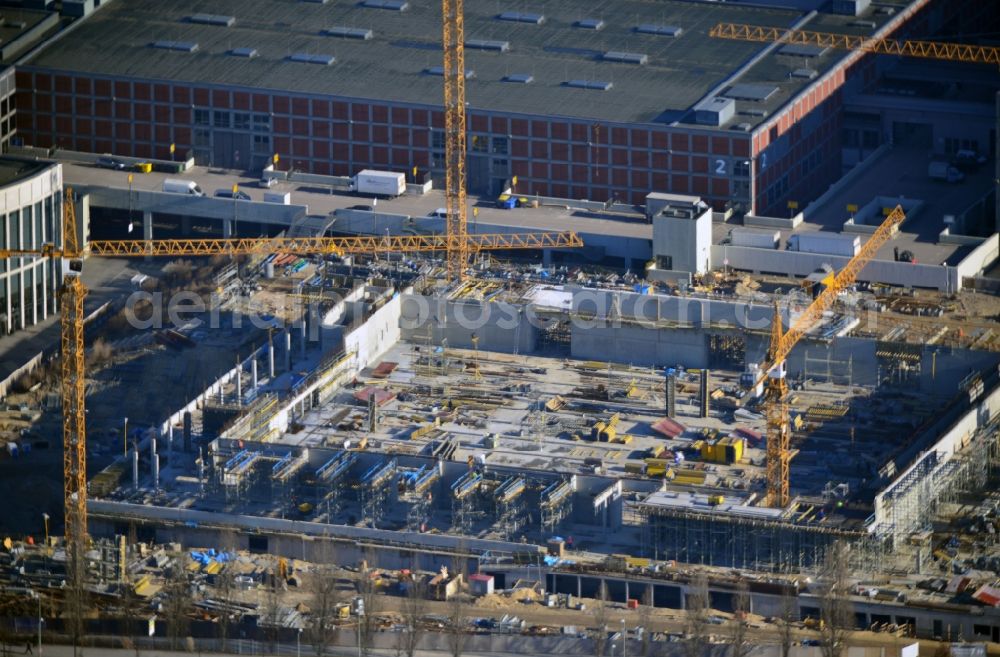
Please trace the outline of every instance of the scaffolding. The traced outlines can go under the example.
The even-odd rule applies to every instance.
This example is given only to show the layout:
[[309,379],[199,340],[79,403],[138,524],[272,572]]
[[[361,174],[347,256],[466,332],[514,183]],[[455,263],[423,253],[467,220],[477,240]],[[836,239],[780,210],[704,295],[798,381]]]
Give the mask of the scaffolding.
[[440,480],[442,472],[442,462],[438,463],[432,466],[423,466],[417,469],[401,469],[399,473],[399,488],[403,495],[403,499],[410,504],[407,514],[407,525],[408,531],[423,531],[430,519],[434,494],[433,487]]
[[287,501],[294,501],[294,496],[299,480],[299,476],[303,469],[308,464],[309,456],[308,449],[304,449],[297,455],[290,451],[278,460],[272,467],[270,475],[273,496],[278,496]]
[[643,550],[646,555],[657,560],[673,560],[693,564],[759,571],[789,573],[815,571],[823,562],[827,549],[838,539],[847,541],[851,546],[852,567],[861,572],[873,572],[881,570],[888,556],[889,545],[885,538],[861,529],[846,529],[810,522],[795,523],[807,512],[793,514],[788,518],[768,518],[706,512],[685,508],[668,508],[640,503],[633,507],[643,531]]
[[357,453],[348,451],[344,451],[337,454],[316,470],[315,474],[317,506],[324,505],[326,514],[326,521],[330,522],[340,512],[344,499],[344,492],[347,481],[347,473],[357,460]]
[[380,461],[367,470],[362,477],[360,483],[362,518],[369,523],[373,529],[378,527],[378,523],[385,515],[388,507],[394,503],[394,495],[396,491],[394,484],[397,467],[397,458],[386,461]]
[[505,540],[509,540],[517,534],[525,525],[527,512],[524,494],[527,488],[527,482],[523,477],[514,476],[506,479],[494,492],[494,513],[498,531]]
[[239,499],[244,496],[252,481],[252,476],[255,466],[263,457],[262,452],[243,449],[227,460],[220,471],[220,483],[224,489],[228,500]]
[[482,475],[474,470],[469,470],[453,483],[450,488],[452,500],[452,523],[454,531],[460,534],[470,534],[475,517],[479,510],[478,505],[477,493],[483,480]]
[[572,498],[576,488],[576,475],[566,479],[554,482],[542,490],[540,500],[541,524],[543,531],[554,532],[559,524],[572,513]]

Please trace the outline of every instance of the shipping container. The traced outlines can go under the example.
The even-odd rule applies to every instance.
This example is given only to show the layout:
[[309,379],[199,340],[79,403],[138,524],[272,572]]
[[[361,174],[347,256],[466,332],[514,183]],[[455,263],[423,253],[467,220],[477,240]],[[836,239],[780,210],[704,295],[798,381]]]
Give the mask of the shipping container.
[[928,176],[934,180],[944,181],[950,183],[959,182],[964,179],[964,175],[960,170],[946,162],[931,162],[928,166]]
[[809,253],[850,257],[857,255],[861,248],[860,236],[821,232],[805,232],[792,235],[789,239],[789,250]]
[[780,238],[780,231],[757,230],[746,228],[738,227],[732,229],[730,233],[730,241],[733,246],[739,246],[770,249],[777,248]]
[[406,188],[405,177],[404,173],[370,170],[363,170],[355,176],[355,191],[359,193],[376,196],[395,197],[405,193]]

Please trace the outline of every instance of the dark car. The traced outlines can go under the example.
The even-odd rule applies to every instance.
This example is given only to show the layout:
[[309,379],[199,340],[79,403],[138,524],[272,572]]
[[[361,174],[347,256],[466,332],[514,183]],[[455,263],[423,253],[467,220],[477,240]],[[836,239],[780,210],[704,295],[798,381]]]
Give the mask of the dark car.
[[100,156],[95,163],[97,167],[115,170],[123,170],[127,168],[127,164],[123,160],[109,156]]
[[354,210],[358,210],[363,211],[374,212],[375,208],[371,205],[353,205],[347,209]]
[[246,193],[242,191],[236,191],[235,194],[232,190],[226,189],[220,189],[215,191],[214,196],[218,198],[232,199],[244,201],[250,201],[251,197]]

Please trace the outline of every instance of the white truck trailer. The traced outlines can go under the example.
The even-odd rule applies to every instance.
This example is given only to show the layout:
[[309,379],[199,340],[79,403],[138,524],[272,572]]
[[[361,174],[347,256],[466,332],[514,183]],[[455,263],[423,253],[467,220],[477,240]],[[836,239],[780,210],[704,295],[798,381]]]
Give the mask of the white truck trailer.
[[361,194],[374,196],[393,197],[402,195],[406,190],[405,174],[401,173],[372,170],[363,170],[355,176],[354,191]]

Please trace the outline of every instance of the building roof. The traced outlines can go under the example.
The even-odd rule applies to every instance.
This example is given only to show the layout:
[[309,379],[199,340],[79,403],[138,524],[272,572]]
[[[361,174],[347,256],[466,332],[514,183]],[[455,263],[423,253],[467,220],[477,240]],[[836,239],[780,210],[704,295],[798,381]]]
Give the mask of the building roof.
[[8,185],[16,183],[32,177],[51,167],[59,166],[58,164],[50,161],[41,161],[32,159],[9,156],[4,156],[0,158],[0,187],[4,187]]
[[[212,15],[204,19],[204,3],[197,0],[133,0],[106,5],[26,61],[29,66],[135,78],[185,81],[435,105],[442,103],[441,60],[439,3],[433,0],[410,0],[405,11],[370,7],[379,1],[325,3],[290,0],[217,0],[211,4]],[[804,17],[795,10],[669,0],[543,0],[518,4],[516,15],[501,19],[506,7],[490,0],[468,0],[465,4],[465,25],[466,55],[468,101],[471,108],[625,122],[670,122],[682,119],[696,103],[764,49],[765,45],[709,38],[706,33],[717,23],[727,21],[786,27]],[[759,123],[764,117],[739,114],[747,104],[771,111],[808,83],[807,79],[790,77],[790,71],[804,67],[803,58],[770,54],[753,64],[739,81],[778,87],[760,101],[737,101],[737,115],[731,123]],[[820,14],[807,23],[811,29],[870,34],[871,28],[851,26],[855,18]],[[845,54],[833,51],[808,61],[822,72]],[[578,25],[585,20],[604,22],[600,30]],[[681,27],[680,37],[666,35],[664,27]],[[865,17],[884,24],[885,16],[873,14]]]

